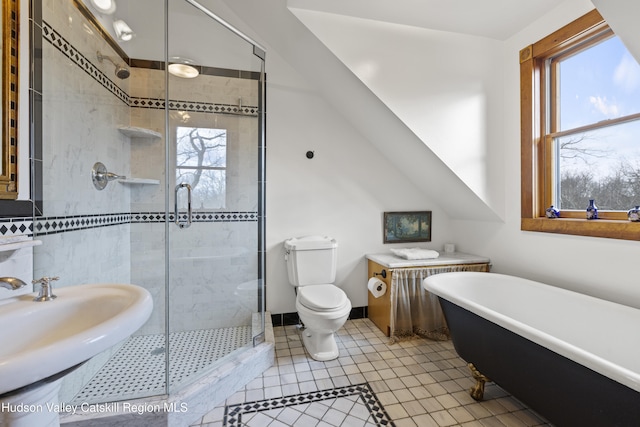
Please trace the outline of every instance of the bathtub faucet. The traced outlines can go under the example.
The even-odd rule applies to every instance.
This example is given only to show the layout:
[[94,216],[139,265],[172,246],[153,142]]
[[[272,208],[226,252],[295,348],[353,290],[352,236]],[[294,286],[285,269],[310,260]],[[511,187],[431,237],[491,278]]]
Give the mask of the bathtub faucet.
[[17,278],[13,277],[1,277],[0,280],[0,287],[3,287],[10,290],[15,290],[23,287],[27,285],[25,282]]

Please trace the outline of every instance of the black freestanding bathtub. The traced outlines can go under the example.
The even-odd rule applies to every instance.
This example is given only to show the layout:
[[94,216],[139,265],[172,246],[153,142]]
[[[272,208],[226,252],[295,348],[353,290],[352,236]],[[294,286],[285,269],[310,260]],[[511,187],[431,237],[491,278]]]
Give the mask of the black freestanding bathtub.
[[490,273],[459,272],[431,276],[422,283],[426,290],[438,296],[457,352],[471,367],[478,381],[471,394],[478,399],[482,398],[483,381],[490,380],[499,385],[555,425],[588,427],[603,426],[640,426],[640,310],[563,289],[516,277]]

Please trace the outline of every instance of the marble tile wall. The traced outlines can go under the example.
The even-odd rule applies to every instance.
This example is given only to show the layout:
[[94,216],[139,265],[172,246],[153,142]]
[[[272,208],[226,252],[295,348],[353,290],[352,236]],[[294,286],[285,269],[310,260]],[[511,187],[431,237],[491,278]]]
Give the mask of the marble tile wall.
[[[44,216],[35,223],[35,234],[45,242],[36,252],[35,275],[61,275],[60,286],[97,281],[125,281],[147,286],[160,306],[164,304],[164,229],[157,218],[165,213],[165,95],[163,70],[132,68],[131,79],[121,80],[113,76],[113,65],[97,60],[96,51],[112,56],[116,55],[99,35],[86,31],[90,26],[71,2],[47,0],[43,4],[43,122]],[[197,211],[204,218],[189,232],[174,235],[172,244],[179,252],[171,266],[175,283],[172,298],[179,313],[195,313],[194,324],[183,323],[180,328],[211,327],[215,304],[228,308],[218,317],[225,320],[224,326],[250,319],[248,306],[257,306],[257,301],[250,302],[234,297],[230,304],[223,304],[224,294],[233,295],[237,286],[256,278],[257,265],[253,253],[257,247],[257,120],[256,116],[257,84],[253,79],[211,75],[202,75],[193,81],[170,77],[170,131],[172,135],[177,125],[228,128],[227,202],[223,212],[248,216],[250,220],[235,221],[230,217],[207,220],[208,211]],[[131,177],[157,179],[159,185],[127,185],[113,181],[102,191],[95,190],[90,179],[91,168],[96,161],[104,163],[110,171]],[[119,132],[118,127],[127,125],[144,127],[159,132],[162,138],[130,138]],[[146,332],[153,333],[164,329],[164,311],[156,310]],[[203,243],[206,256],[183,255],[185,249]],[[209,306],[200,299],[207,294],[214,294],[216,303]],[[216,247],[234,248],[231,255],[216,254]],[[237,113],[242,105],[243,115],[217,114],[222,111]]]
[[[255,108],[248,107],[244,115],[216,113],[227,108],[235,114],[238,107],[227,103],[243,96],[247,106],[257,105],[257,82],[252,80],[201,74],[197,79],[180,79],[171,75],[169,82],[170,94],[169,117],[170,147],[168,153],[173,161],[176,126],[221,128],[227,130],[226,204],[222,209],[212,210],[194,205],[193,222],[190,228],[180,229],[171,222],[169,228],[170,256],[169,314],[171,331],[236,326],[250,323],[251,314],[257,310],[257,261],[258,129]],[[164,211],[166,179],[164,168],[157,168],[165,163],[164,140],[144,138],[131,141],[131,170],[134,177],[158,179],[161,185],[133,187],[131,191],[131,209],[135,214],[153,217]],[[133,219],[131,235],[132,255],[132,281],[144,286],[159,298],[164,296],[164,284],[158,274],[148,274],[151,265],[164,266],[163,224]],[[131,93],[131,126],[150,128],[164,134],[164,75],[162,70],[132,68]],[[164,322],[159,313],[153,313],[153,318],[139,333],[158,333],[163,330]],[[176,188],[175,176],[169,176],[168,189]],[[169,220],[174,220],[172,211]]]
[[[70,0],[43,0],[43,35],[42,52],[43,97],[42,114],[43,146],[43,216],[36,218],[32,226],[35,237],[44,243],[34,249],[33,267],[20,262],[37,276],[60,276],[57,287],[96,282],[116,282],[135,283],[147,288],[153,294],[155,307],[150,321],[137,332],[143,334],[164,332],[166,318],[165,301],[165,247],[169,241],[171,254],[169,289],[172,331],[246,325],[257,308],[257,238],[258,153],[257,82],[252,79],[202,75],[193,81],[170,80],[171,93],[177,98],[169,103],[169,133],[173,134],[177,125],[220,127],[228,129],[227,201],[223,210],[196,210],[194,225],[182,231],[174,225],[171,207],[165,212],[167,188],[172,189],[175,183],[165,175],[165,133],[164,71],[131,67],[131,78],[124,80],[115,77],[112,63],[98,61],[96,51],[116,57],[116,53],[91,27]],[[133,185],[112,180],[102,192],[95,189],[91,180],[91,169],[96,161],[104,163],[109,171],[129,177],[157,179],[157,185]],[[161,138],[132,138],[119,131],[121,126],[139,126],[160,132]],[[69,395],[90,375],[80,371],[63,385],[64,394]],[[214,89],[224,89],[215,96],[210,95]],[[9,263],[0,259],[0,268]],[[169,221],[167,238],[165,220]]]
[[96,190],[91,179],[91,169],[97,161],[104,163],[111,172],[128,175],[130,167],[129,140],[118,131],[118,127],[129,122],[129,110],[126,96],[128,82],[115,78],[111,64],[98,62],[96,52],[100,51],[106,55],[115,55],[104,40],[95,33],[91,34],[85,30],[90,26],[71,1],[43,1],[43,37],[42,68],[43,83],[42,127],[43,139],[43,217],[37,218],[34,226],[35,236],[44,242],[34,250],[34,272],[36,276],[47,275],[61,277],[56,286],[67,286],[95,282],[130,282],[130,261],[129,223],[120,217],[130,212],[129,189],[114,181],[101,191]]

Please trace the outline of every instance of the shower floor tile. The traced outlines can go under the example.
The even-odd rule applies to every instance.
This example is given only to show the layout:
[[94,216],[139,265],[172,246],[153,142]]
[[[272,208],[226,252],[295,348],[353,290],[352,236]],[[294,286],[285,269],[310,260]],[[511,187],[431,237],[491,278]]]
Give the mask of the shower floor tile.
[[[94,403],[115,400],[133,399],[140,397],[165,393],[165,343],[164,334],[152,335],[132,336],[79,393],[73,398],[72,403]],[[169,383],[171,387],[187,380],[198,372],[206,368],[219,359],[250,342],[252,335],[252,326],[235,327],[179,332],[169,334],[170,361]]]

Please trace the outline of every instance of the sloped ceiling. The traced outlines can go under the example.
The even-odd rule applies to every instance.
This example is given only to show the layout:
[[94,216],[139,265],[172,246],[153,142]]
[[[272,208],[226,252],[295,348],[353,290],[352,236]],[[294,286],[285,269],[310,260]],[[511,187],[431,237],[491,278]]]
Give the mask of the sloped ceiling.
[[[502,116],[503,94],[502,62],[503,42],[555,6],[556,1],[490,0],[479,2],[468,0],[453,0],[446,2],[430,0],[400,0],[392,3],[382,0],[287,0],[287,7],[307,28],[414,136],[410,141],[397,138],[392,149],[383,141],[371,140],[399,170],[407,170],[408,160],[406,154],[409,148],[427,152],[447,169],[427,178],[426,171],[431,169],[431,163],[411,177],[431,196],[438,192],[437,185],[461,181],[460,189],[447,191],[445,197],[435,198],[453,219],[478,219],[477,212],[484,212],[483,219],[500,220],[505,216],[504,182],[498,171],[504,170],[503,153],[496,142],[502,139],[502,129],[496,125]],[[420,149],[415,147],[415,138],[423,144]],[[471,200],[483,207],[471,208]]]
[[[479,195],[430,149],[426,148],[424,143],[403,121],[401,117],[387,105],[350,70],[337,58],[335,54],[290,11],[285,0],[272,0],[257,2],[249,0],[234,0],[226,3],[243,22],[267,47],[267,73],[269,73],[269,55],[277,55],[281,57],[317,88],[318,93],[342,116],[346,119],[378,150],[419,189],[431,200],[438,204],[451,218],[502,221],[504,209],[499,205],[497,209]],[[481,159],[467,165],[470,169],[485,162]],[[505,193],[501,187],[498,192]],[[482,185],[487,186],[483,179]]]
[[[483,66],[482,58],[487,52],[500,51],[500,46],[494,46],[487,40],[488,48],[484,50],[478,39],[491,39],[500,42],[508,39],[559,4],[556,0],[531,2],[526,0],[485,0],[481,2],[473,0],[397,0],[393,2],[382,0],[288,0],[287,5],[293,14],[412,132],[498,217],[502,216],[504,206],[492,197],[490,189],[489,152],[483,152],[487,143],[477,136],[483,131],[481,120],[461,125],[464,129],[440,125],[444,123],[455,124],[453,117],[482,117],[482,112],[470,106],[469,93],[473,94],[474,79],[483,89],[476,91],[479,100],[487,89],[487,80],[460,73],[460,80],[450,79],[447,86],[446,103],[438,91],[426,92],[420,82],[433,77],[441,79],[450,77],[432,72],[439,64],[422,68],[418,74],[405,71],[422,65],[416,61],[416,48],[408,40],[417,39],[425,55],[434,53],[424,48],[439,32],[450,33],[437,43],[447,49],[456,37],[480,52],[480,57],[473,57],[473,53],[455,46],[464,55],[469,55],[476,68]],[[635,58],[640,61],[640,30],[636,20],[640,15],[640,3],[626,0],[591,0]],[[452,218],[466,217],[454,205],[450,199],[469,197],[468,192],[449,193],[449,201],[442,201]],[[421,88],[421,95],[435,101],[432,108],[426,107],[427,102],[415,93],[413,99],[402,88]],[[466,97],[457,99],[451,88],[465,88]],[[403,158],[389,152],[390,159],[402,169]],[[395,53],[390,56],[384,45],[395,45]],[[407,39],[394,38],[397,33],[411,33]],[[464,64],[448,64],[452,70],[462,69]],[[392,25],[408,27],[395,32],[389,29]],[[416,117],[415,104],[419,104],[422,116]],[[455,142],[465,140],[469,142],[463,149]],[[428,126],[426,117],[432,118],[436,126]],[[446,135],[438,134],[438,130],[449,129]],[[467,110],[458,108],[462,103],[466,104]],[[466,40],[459,35],[473,36]],[[381,68],[388,70],[387,74],[381,73]],[[404,81],[398,85],[398,77]]]
[[[491,181],[490,170],[501,157],[502,153],[491,153],[492,148],[488,141],[500,138],[502,129],[490,127],[490,123],[502,108],[503,81],[501,68],[503,43],[492,39],[329,13],[295,9],[291,9],[298,19],[379,99],[424,145],[423,150],[430,150],[478,197],[488,206],[499,214],[501,210],[500,199],[495,196],[499,185]],[[402,170],[406,168],[398,153],[392,153],[387,157]],[[396,151],[403,151],[405,141],[396,139],[393,143]],[[468,198],[468,191],[458,195]]]
[[640,26],[638,23],[640,16],[640,2],[636,1],[622,0],[591,0],[603,17],[623,42],[629,51],[636,59],[640,63]]
[[288,0],[288,8],[328,13],[437,30],[484,37],[500,40],[506,40],[558,4],[557,0],[446,0],[323,0]]

